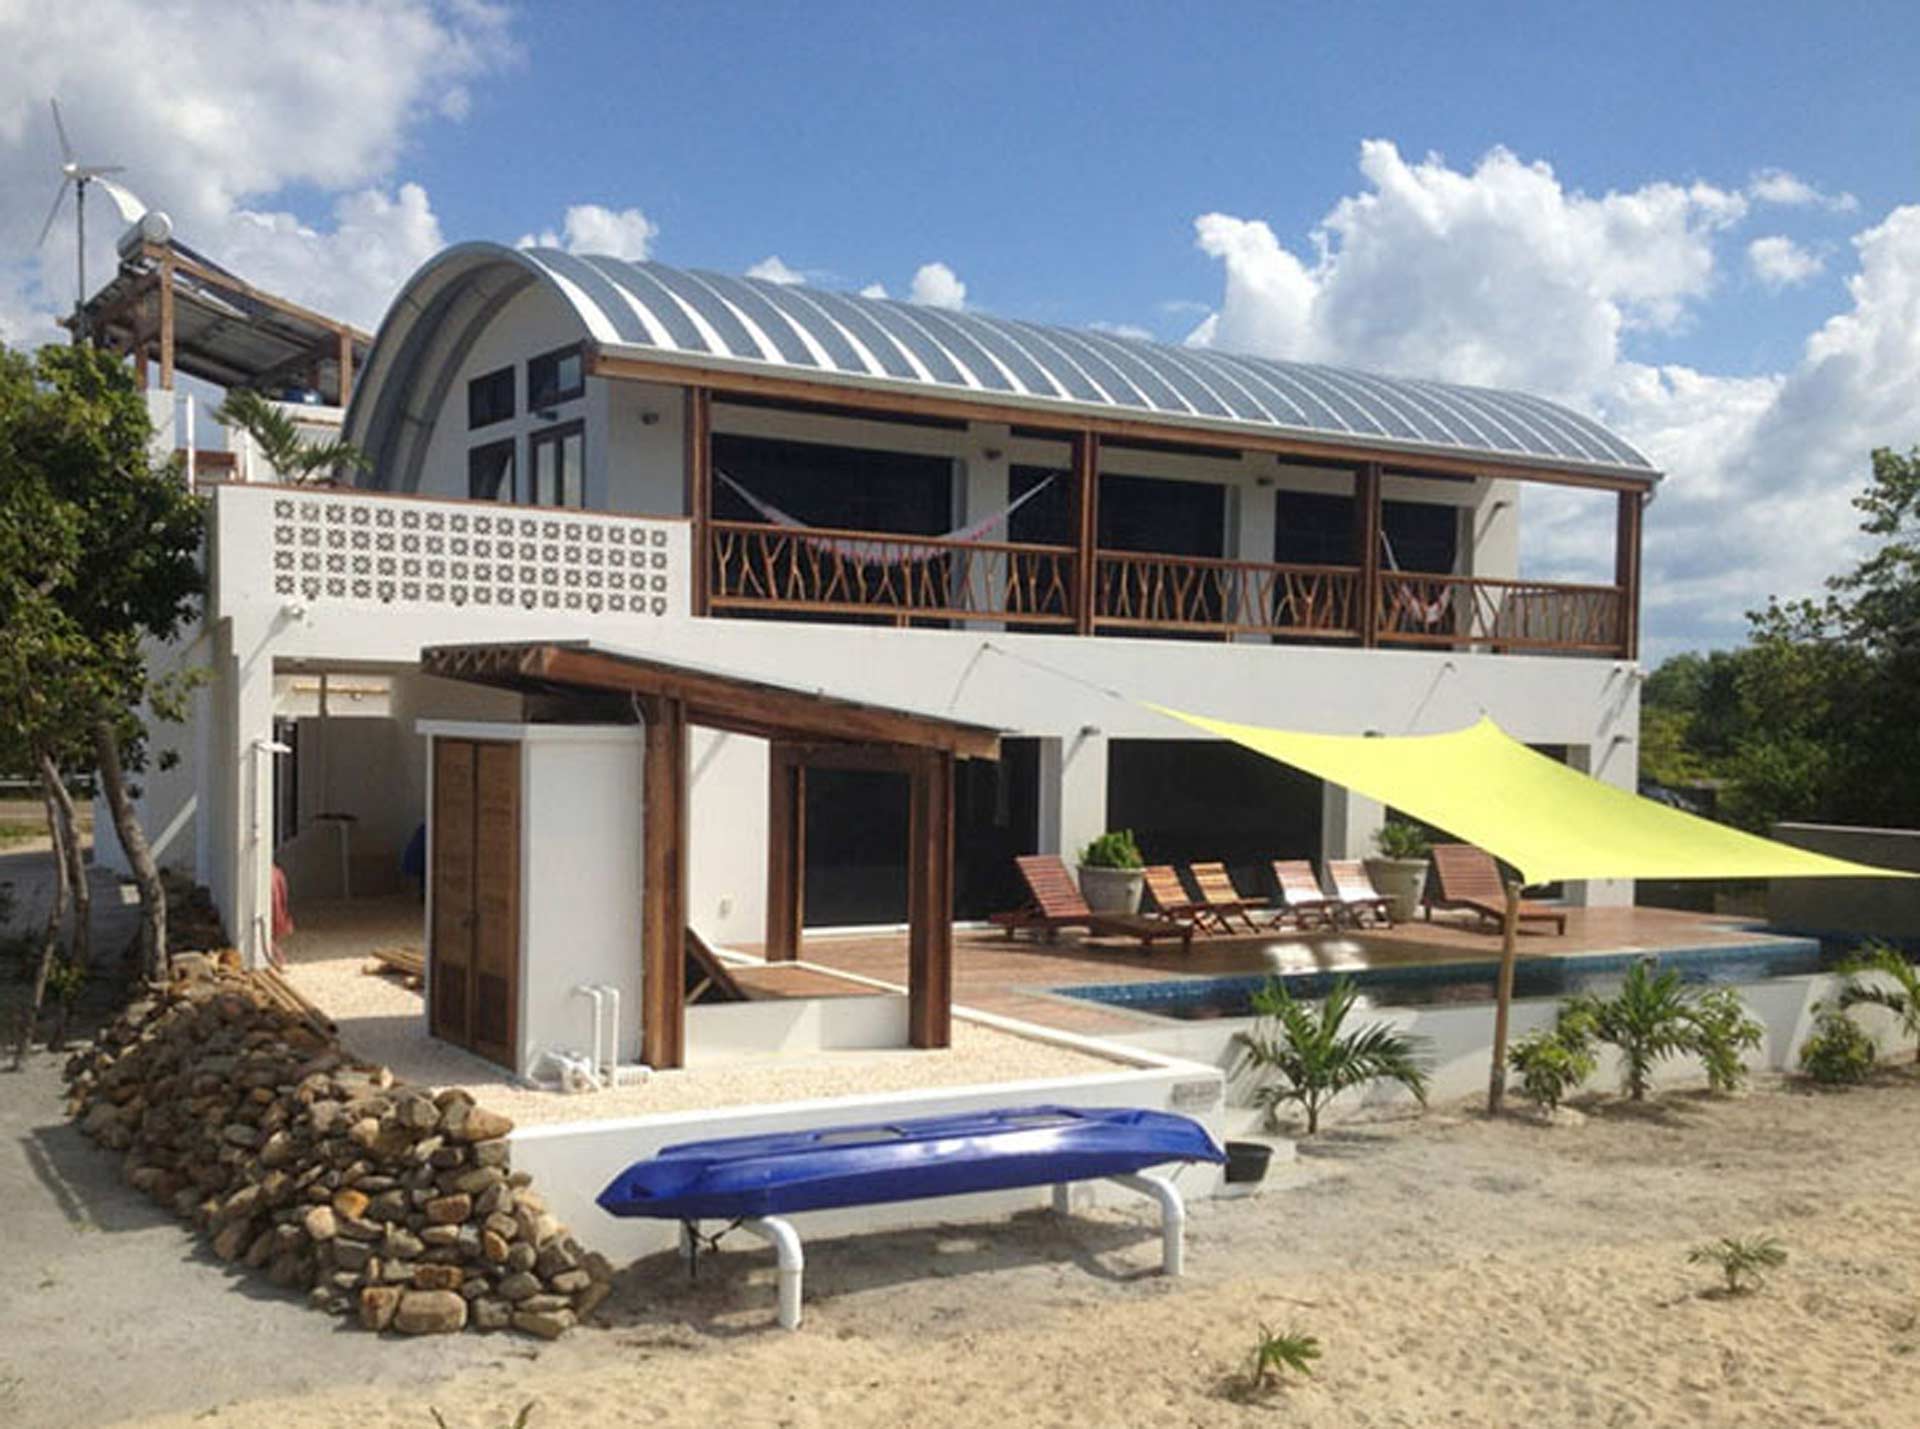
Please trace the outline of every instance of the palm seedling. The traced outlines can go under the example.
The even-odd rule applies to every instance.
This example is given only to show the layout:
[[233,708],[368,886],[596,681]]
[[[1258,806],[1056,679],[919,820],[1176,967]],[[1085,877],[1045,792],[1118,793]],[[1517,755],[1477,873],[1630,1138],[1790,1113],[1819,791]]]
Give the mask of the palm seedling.
[[1254,1096],[1272,1123],[1282,1105],[1298,1101],[1306,1116],[1308,1136],[1318,1133],[1320,1110],[1340,1092],[1379,1080],[1398,1082],[1424,1104],[1428,1083],[1420,1041],[1383,1022],[1345,1031],[1344,1025],[1358,999],[1358,991],[1350,977],[1338,977],[1319,1006],[1294,998],[1280,979],[1273,979],[1253,996],[1253,1008],[1261,1020],[1252,1030],[1235,1034],[1245,1064],[1263,1079]]
[[302,439],[296,422],[278,406],[252,389],[234,388],[228,394],[215,416],[221,424],[245,430],[262,456],[281,477],[296,484],[307,483],[327,475],[337,468],[365,469],[371,462],[359,447],[343,441],[311,442]]
[[1748,1074],[1743,1054],[1760,1046],[1765,1038],[1765,1027],[1750,1013],[1736,990],[1725,986],[1703,994],[1691,1003],[1686,1016],[1693,1032],[1694,1048],[1706,1067],[1711,1090],[1720,1093],[1733,1093],[1743,1085]]
[[1313,1361],[1321,1357],[1322,1351],[1317,1337],[1297,1331],[1276,1332],[1262,1323],[1248,1372],[1248,1387],[1257,1392],[1283,1383],[1286,1373],[1291,1372],[1311,1378]]
[[1719,1240],[1693,1248],[1688,1255],[1689,1264],[1713,1264],[1722,1271],[1727,1295],[1741,1295],[1763,1284],[1762,1271],[1775,1269],[1786,1262],[1787,1252],[1774,1237],[1735,1238],[1724,1237]]
[[1570,1000],[1570,1006],[1590,1018],[1595,1038],[1616,1048],[1621,1056],[1624,1087],[1632,1101],[1643,1101],[1651,1085],[1653,1066],[1660,1060],[1693,1050],[1697,1043],[1689,1017],[1691,1005],[1678,971],[1670,969],[1655,976],[1648,961],[1639,961],[1629,969],[1619,992],[1612,999],[1588,995]]
[[[1881,942],[1867,942],[1839,968],[1849,978],[1839,993],[1838,1002],[1843,1009],[1862,1004],[1881,1006],[1895,1016],[1905,1036],[1916,1040],[1916,1061],[1920,1061],[1920,971],[1895,948]],[[1880,974],[1884,981],[1862,981],[1863,974]]]

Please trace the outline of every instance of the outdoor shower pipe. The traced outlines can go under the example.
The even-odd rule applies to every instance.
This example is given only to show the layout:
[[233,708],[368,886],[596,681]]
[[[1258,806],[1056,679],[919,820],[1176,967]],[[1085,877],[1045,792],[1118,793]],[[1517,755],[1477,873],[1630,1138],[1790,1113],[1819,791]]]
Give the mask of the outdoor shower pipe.
[[579,984],[572,989],[573,994],[591,999],[593,1005],[590,1060],[593,1076],[597,1082],[601,1077],[601,1028],[605,989],[603,985],[593,984]]
[[620,989],[612,984],[599,984],[598,989],[607,998],[608,1010],[605,1056],[603,1078],[609,1088],[616,1086],[618,1081],[620,1012]]

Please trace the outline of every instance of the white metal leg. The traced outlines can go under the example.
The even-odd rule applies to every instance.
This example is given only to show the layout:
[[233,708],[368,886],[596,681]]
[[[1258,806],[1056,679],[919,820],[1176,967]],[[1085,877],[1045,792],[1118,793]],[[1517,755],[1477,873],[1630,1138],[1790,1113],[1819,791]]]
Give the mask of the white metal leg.
[[1055,1215],[1064,1217],[1070,1214],[1070,1201],[1071,1183],[1060,1183],[1052,1186],[1052,1210]]
[[1169,1180],[1145,1174],[1129,1174],[1107,1178],[1115,1183],[1140,1192],[1154,1199],[1160,1207],[1163,1245],[1163,1273],[1176,1278],[1184,1274],[1184,1204],[1178,1188]]
[[789,1221],[777,1216],[745,1221],[741,1227],[775,1247],[778,1270],[779,1322],[783,1329],[795,1330],[800,1326],[802,1315],[802,1291],[804,1255],[799,1235]]

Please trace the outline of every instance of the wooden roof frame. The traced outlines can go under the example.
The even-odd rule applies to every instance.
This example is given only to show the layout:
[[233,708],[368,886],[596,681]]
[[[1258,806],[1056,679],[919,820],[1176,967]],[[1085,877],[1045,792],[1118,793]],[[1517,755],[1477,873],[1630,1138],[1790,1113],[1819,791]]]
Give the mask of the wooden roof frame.
[[535,641],[432,646],[422,650],[419,668],[428,675],[539,694],[589,693],[672,700],[684,705],[689,723],[776,741],[834,745],[889,745],[938,751],[962,758],[998,759],[999,730],[924,713],[854,701],[828,694],[596,646],[588,641]]

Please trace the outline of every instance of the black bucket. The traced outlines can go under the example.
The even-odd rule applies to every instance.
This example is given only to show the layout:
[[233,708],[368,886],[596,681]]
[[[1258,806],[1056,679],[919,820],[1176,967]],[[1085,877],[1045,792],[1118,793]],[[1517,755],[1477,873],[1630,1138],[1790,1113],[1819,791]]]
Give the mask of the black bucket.
[[1229,1184],[1256,1184],[1264,1180],[1268,1170],[1273,1150],[1271,1146],[1262,1142],[1230,1141],[1225,1144],[1227,1156],[1225,1179]]

